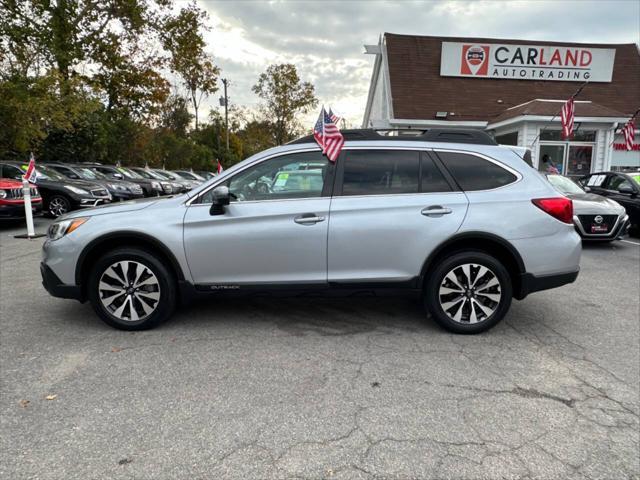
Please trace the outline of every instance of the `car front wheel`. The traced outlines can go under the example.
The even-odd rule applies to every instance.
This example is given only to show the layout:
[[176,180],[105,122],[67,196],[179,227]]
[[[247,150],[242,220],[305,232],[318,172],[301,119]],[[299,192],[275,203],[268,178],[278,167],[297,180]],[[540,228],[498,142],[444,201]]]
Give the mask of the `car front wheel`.
[[70,200],[66,197],[62,195],[55,195],[49,199],[47,207],[47,211],[49,215],[55,218],[67,213],[71,210],[71,204]]
[[107,253],[96,263],[90,274],[89,281],[89,299],[94,309],[101,319],[111,326],[123,330],[143,330],[153,328],[168,318],[174,310],[176,302],[176,291],[175,282],[171,273],[155,256],[143,250],[134,248],[123,248]]
[[510,276],[505,267],[495,258],[483,252],[460,252],[440,261],[431,272],[425,286],[424,296],[426,308],[437,323],[444,328],[455,333],[473,334],[485,331],[496,325],[506,314],[510,306],[512,298],[512,288]]

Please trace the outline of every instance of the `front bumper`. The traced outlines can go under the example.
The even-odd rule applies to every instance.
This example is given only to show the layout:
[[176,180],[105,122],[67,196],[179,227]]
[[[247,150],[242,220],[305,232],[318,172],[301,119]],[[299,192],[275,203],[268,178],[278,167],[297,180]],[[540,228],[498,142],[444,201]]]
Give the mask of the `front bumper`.
[[[18,219],[25,218],[25,209],[23,203],[17,203],[15,204],[0,204],[0,219]],[[42,208],[42,202],[38,201],[37,203],[32,203],[32,213],[37,214],[41,212]]]
[[43,263],[40,263],[40,270],[42,278],[42,284],[49,294],[55,297],[69,299],[74,299],[83,302],[84,300],[80,286],[63,284],[61,280],[57,276],[50,267]]
[[578,216],[574,216],[574,224],[576,231],[582,239],[592,241],[611,241],[625,236],[629,233],[630,225],[629,216],[625,214],[618,217],[611,231],[604,233],[587,233]]
[[540,291],[556,288],[574,282],[578,276],[579,270],[576,271],[549,275],[541,275],[537,276],[529,273],[522,274],[520,278],[520,286],[519,291],[514,293],[514,297],[519,300],[524,299],[528,294]]

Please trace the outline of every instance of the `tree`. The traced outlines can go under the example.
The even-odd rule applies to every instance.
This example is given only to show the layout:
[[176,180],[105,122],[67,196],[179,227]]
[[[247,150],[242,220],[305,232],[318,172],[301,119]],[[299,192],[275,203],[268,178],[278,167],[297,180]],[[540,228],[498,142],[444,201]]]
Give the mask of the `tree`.
[[261,74],[256,84],[252,88],[253,92],[264,100],[261,110],[265,118],[269,120],[276,145],[280,145],[294,138],[300,127],[297,115],[301,113],[307,113],[318,104],[315,94],[314,86],[308,82],[302,82],[299,77],[295,65],[291,64],[270,65],[265,72]]
[[170,54],[169,64],[172,71],[180,76],[186,89],[195,114],[195,130],[198,130],[199,121],[198,113],[202,100],[207,96],[217,91],[217,79],[220,71],[213,63],[205,51],[205,42],[201,32],[206,29],[205,20],[207,15],[194,4],[189,4],[176,15],[168,17],[163,24],[162,38],[164,47]]

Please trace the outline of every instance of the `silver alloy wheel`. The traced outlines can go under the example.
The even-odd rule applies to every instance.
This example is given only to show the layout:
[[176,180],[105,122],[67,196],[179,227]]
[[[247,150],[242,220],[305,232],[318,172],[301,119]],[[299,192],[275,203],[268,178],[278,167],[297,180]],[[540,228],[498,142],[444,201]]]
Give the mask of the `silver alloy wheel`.
[[49,203],[49,211],[53,216],[57,217],[62,215],[68,212],[69,208],[68,207],[68,202],[63,199],[64,198],[58,197],[54,197]]
[[495,273],[485,266],[472,263],[467,263],[455,267],[445,275],[440,285],[438,297],[442,309],[451,320],[463,324],[474,324],[487,320],[497,309],[501,299],[501,285]]
[[98,285],[100,301],[106,310],[112,315],[122,321],[140,321],[150,316],[157,308],[160,298],[160,286],[156,275],[146,266],[136,261],[126,260],[114,263],[103,272]]

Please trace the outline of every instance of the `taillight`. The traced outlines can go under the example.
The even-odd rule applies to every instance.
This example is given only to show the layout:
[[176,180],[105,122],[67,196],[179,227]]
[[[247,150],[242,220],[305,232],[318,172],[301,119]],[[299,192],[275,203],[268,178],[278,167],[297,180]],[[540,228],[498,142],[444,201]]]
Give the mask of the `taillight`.
[[557,219],[568,224],[573,224],[573,205],[572,200],[565,197],[556,197],[552,198],[533,199],[532,203],[545,212]]

